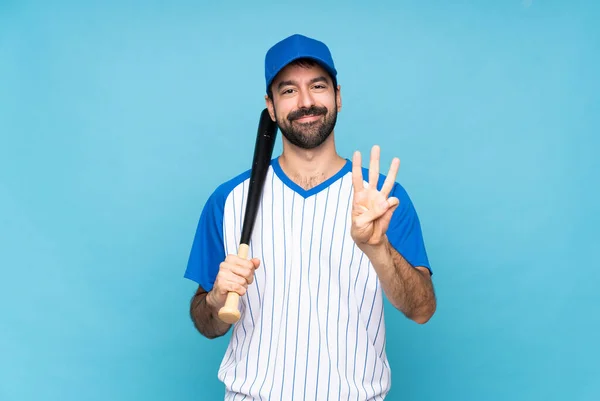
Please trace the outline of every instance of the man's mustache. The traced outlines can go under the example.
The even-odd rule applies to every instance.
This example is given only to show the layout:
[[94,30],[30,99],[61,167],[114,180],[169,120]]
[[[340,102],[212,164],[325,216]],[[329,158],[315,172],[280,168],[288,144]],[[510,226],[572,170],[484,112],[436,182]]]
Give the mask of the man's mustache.
[[291,121],[307,116],[311,116],[326,115],[328,110],[324,107],[311,106],[310,108],[306,108],[295,110],[297,111],[291,112],[288,116],[288,120]]

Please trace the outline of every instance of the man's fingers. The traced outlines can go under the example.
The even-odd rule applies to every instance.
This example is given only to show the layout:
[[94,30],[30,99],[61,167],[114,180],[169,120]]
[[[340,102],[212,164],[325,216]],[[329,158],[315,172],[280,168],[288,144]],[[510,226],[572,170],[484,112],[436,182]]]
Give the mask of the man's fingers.
[[[242,266],[234,264],[228,263],[223,263],[222,268],[224,273],[231,273],[236,279],[235,281],[239,282],[241,285],[246,283],[251,284],[253,280],[254,274],[255,269],[253,263],[249,261],[251,264],[251,268],[246,265]],[[244,281],[237,280],[238,278]]]
[[390,206],[385,199],[381,204],[377,205],[370,209],[367,209],[359,205],[354,207],[361,209],[362,212],[357,213],[357,215],[354,220],[355,227],[362,227],[367,225],[379,218],[388,210]]
[[380,192],[381,192],[383,196],[388,197],[396,181],[397,172],[398,172],[400,164],[400,160],[397,158],[393,158],[390,168],[383,185]]
[[395,211],[395,209],[399,204],[400,202],[398,198],[394,197],[389,197],[387,200],[388,205],[389,203],[389,208],[393,208]]
[[354,226],[359,229],[360,229],[366,226],[371,223],[374,219],[374,217],[372,212],[366,212],[354,218]]
[[387,212],[392,208],[394,209],[398,206],[399,202],[398,198],[394,197],[389,197],[391,198],[385,199],[378,204],[375,204],[372,209],[366,209],[364,206],[358,205],[353,206],[357,209],[360,209],[361,213],[356,213],[358,214],[354,220],[354,222],[357,227],[361,227],[369,224],[375,220],[379,219]]
[[[394,212],[397,208],[399,204],[399,202],[393,202],[393,205],[380,217],[381,227],[385,230],[383,231],[387,231],[387,228],[391,220],[392,216]],[[391,199],[395,199],[397,198],[393,198]]]
[[217,278],[213,290],[221,297],[225,296],[229,292],[236,292],[241,295],[245,293],[248,285],[244,279],[238,276],[236,276],[228,272],[222,272]]
[[222,286],[222,291],[223,289],[225,293],[231,292],[235,292],[242,296],[246,293],[247,289],[247,286],[233,282],[225,282]]
[[246,294],[248,286],[253,283],[255,270],[259,267],[261,261],[257,258],[247,259],[242,258],[230,253],[220,265],[219,271],[214,284],[214,293],[219,295],[219,300],[221,306],[225,301],[225,297],[228,292],[234,292],[242,296]]
[[248,281],[251,276],[247,275],[245,275],[246,271],[242,272],[235,271],[231,270],[230,271],[224,270],[223,273],[223,278],[229,282],[237,284],[244,286],[248,286]]
[[352,164],[352,180],[354,192],[356,194],[364,189],[364,183],[362,171],[362,165],[361,156],[360,152],[356,151],[353,155]]
[[376,190],[379,177],[380,152],[380,146],[376,145],[372,147],[370,156],[369,175],[369,187]]
[[249,268],[253,268],[254,266],[252,261],[247,259],[241,258],[239,256],[232,254],[228,254],[224,262],[230,264],[243,266]]

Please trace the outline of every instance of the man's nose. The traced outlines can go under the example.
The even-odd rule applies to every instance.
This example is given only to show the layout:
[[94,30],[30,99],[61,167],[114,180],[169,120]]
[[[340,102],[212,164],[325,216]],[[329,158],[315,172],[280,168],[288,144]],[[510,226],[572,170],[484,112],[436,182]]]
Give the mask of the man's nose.
[[314,99],[312,95],[309,90],[303,90],[299,92],[298,101],[298,107],[301,108],[309,108],[315,104]]

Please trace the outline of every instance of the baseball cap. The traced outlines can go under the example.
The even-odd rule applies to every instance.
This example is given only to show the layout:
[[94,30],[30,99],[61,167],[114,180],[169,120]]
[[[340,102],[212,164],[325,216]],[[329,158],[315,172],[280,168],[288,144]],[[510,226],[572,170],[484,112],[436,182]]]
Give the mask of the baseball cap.
[[266,88],[267,92],[274,78],[286,65],[295,60],[301,58],[309,58],[315,60],[335,78],[337,74],[330,51],[324,43],[315,39],[299,34],[294,34],[284,39],[277,43],[268,50],[265,59],[265,72]]

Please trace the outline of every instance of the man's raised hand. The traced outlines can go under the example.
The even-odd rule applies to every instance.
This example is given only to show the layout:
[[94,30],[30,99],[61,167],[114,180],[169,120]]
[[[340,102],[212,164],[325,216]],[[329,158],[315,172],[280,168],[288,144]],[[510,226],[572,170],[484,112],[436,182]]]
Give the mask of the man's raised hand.
[[379,178],[380,148],[376,144],[371,150],[368,179],[366,184],[363,179],[361,155],[358,151],[354,153],[352,163],[352,171],[354,194],[353,198],[351,236],[359,248],[366,246],[373,246],[380,245],[383,241],[393,213],[399,203],[399,199],[389,195],[394,186],[400,163],[398,158],[393,158],[389,171],[380,190],[376,190]]

